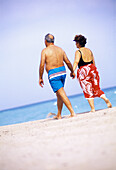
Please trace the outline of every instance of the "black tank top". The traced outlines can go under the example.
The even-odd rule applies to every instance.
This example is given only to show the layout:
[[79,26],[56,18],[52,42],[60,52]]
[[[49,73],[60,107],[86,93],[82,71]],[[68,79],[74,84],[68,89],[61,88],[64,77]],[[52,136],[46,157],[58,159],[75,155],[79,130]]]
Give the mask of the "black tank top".
[[77,50],[80,52],[81,56],[80,61],[79,59],[78,67],[81,68],[79,67],[83,66],[90,64],[93,64],[93,60],[89,62],[84,62],[82,56],[82,54],[80,50]]

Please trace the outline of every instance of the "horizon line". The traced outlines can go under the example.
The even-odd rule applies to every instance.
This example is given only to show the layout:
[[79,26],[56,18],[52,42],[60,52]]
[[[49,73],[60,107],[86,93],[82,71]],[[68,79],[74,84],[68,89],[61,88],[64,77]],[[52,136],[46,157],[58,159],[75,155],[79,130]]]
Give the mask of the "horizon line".
[[[48,102],[53,101],[57,100],[56,99],[55,97],[54,99],[46,100],[34,103],[27,104],[25,105],[17,106],[12,108],[8,108],[6,109],[0,110],[0,113],[3,112],[11,110],[19,109],[27,107],[32,107],[30,106],[35,105]],[[82,93],[80,93],[72,95],[67,96],[67,97],[71,97],[83,95],[83,91]],[[101,88],[104,90],[112,88],[115,88],[116,86],[111,86],[113,87]]]

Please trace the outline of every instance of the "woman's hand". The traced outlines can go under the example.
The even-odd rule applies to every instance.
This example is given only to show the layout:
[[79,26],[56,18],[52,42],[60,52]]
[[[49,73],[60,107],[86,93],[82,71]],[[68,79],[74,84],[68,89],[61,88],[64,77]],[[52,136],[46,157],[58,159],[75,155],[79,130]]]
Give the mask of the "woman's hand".
[[71,71],[70,76],[70,78],[71,76],[73,80],[75,77],[75,73],[74,72],[72,73]]

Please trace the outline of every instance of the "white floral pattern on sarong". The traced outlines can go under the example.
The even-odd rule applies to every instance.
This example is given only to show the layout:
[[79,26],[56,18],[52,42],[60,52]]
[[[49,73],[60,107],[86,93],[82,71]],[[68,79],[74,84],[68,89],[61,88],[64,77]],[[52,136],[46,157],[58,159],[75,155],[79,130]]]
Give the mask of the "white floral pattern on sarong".
[[77,77],[79,81],[80,85],[83,90],[85,97],[86,98],[100,97],[100,96],[105,93],[100,89],[99,84],[99,74],[96,67],[92,64],[88,64],[88,65],[80,67],[80,69],[78,69],[77,73]]

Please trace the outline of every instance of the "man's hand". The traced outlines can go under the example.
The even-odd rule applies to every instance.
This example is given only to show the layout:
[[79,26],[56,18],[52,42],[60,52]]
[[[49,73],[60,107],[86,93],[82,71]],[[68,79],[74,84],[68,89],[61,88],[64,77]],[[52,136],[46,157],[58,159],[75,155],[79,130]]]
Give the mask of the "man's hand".
[[74,73],[70,73],[70,78],[71,76],[73,80],[75,77],[75,73],[73,72]]
[[39,85],[43,88],[44,83],[43,80],[44,79],[39,79]]

